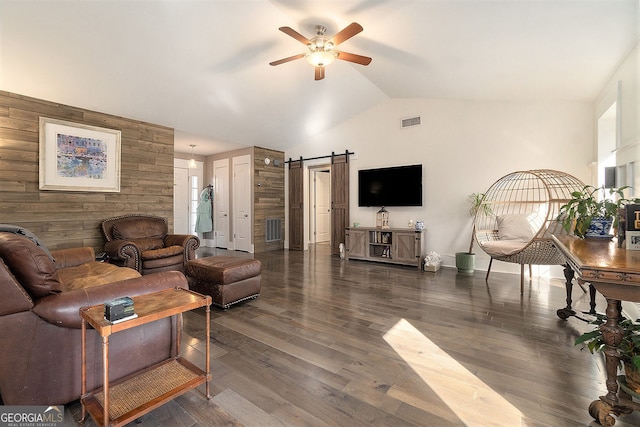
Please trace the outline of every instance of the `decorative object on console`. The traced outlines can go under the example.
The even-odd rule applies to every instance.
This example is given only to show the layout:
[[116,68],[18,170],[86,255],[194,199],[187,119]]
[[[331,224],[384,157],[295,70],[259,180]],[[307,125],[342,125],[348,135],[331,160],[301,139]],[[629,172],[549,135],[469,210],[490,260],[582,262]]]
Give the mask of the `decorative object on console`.
[[421,220],[417,220],[415,224],[415,229],[420,231],[425,229],[425,225],[423,221]]
[[617,229],[623,229],[619,233],[618,239],[619,239],[619,248],[622,244],[620,241],[624,241],[624,247],[629,250],[640,250],[640,204],[637,204],[629,204],[619,210],[624,211],[624,217],[618,216],[618,220],[623,223],[623,226]]
[[125,318],[132,318],[135,313],[134,308],[134,303],[132,298],[128,297],[123,297],[113,300],[109,301],[104,304],[104,318],[109,321],[112,322],[121,320]]
[[595,217],[591,219],[589,228],[585,234],[585,238],[603,238],[610,239],[614,236],[610,233],[614,220],[613,218]]
[[579,190],[573,191],[569,200],[561,207],[559,212],[564,230],[569,233],[573,233],[579,237],[608,238],[612,237],[609,233],[611,226],[617,227],[618,211],[621,207],[634,203],[640,203],[640,199],[625,199],[624,191],[629,188],[628,186],[616,188],[594,187],[586,184]]
[[376,214],[376,227],[384,229],[386,229],[390,228],[389,225],[389,213],[383,206]]
[[120,192],[121,131],[117,130],[82,124],[44,117],[40,117],[39,152],[39,189],[46,190],[108,192]]

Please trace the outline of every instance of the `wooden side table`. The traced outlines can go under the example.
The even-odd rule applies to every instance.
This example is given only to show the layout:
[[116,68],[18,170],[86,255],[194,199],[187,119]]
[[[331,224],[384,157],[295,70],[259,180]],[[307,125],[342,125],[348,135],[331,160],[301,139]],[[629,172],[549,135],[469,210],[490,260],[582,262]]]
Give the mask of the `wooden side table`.
[[[210,311],[211,297],[180,288],[176,288],[134,297],[134,310],[138,317],[119,323],[111,323],[104,318],[104,304],[80,308],[82,351],[82,423],[86,418],[87,411],[99,426],[122,426],[160,406],[178,396],[205,383],[207,400],[211,398],[209,384],[211,378],[209,353],[210,319]],[[115,333],[198,308],[206,307],[206,360],[204,371],[178,355],[110,384],[109,379],[109,336]],[[87,393],[86,362],[86,336],[87,324],[94,328],[102,338],[103,356],[103,387]]]
[[616,420],[612,415],[618,416],[640,410],[640,404],[632,400],[632,396],[623,383],[621,388],[617,372],[619,361],[616,337],[620,336],[621,330],[618,324],[620,313],[620,301],[640,302],[640,251],[629,251],[617,247],[617,242],[597,239],[580,239],[573,236],[552,236],[554,243],[565,257],[569,266],[582,281],[588,282],[607,299],[606,323],[601,326],[602,334],[606,343],[605,358],[607,394],[592,402],[589,407],[589,412],[602,426],[613,426]]

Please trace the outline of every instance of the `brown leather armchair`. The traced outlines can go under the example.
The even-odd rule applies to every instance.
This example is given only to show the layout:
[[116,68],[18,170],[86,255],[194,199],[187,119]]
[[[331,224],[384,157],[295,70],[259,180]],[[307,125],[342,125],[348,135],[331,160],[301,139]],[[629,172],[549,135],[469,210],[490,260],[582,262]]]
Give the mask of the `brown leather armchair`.
[[139,214],[129,214],[104,220],[101,225],[102,231],[106,241],[104,248],[112,263],[132,268],[144,275],[157,272],[173,270],[184,271],[184,267],[187,261],[195,258],[195,251],[200,245],[199,237],[192,235],[169,234],[166,218],[151,215]]
[[[54,260],[41,248],[26,237],[7,232],[0,232],[0,395],[5,405],[58,405],[77,400],[81,393],[81,337],[79,309],[124,296],[134,297],[143,294],[178,287],[189,288],[185,276],[179,272],[167,272],[144,276],[133,270],[95,261],[93,248],[74,248],[50,251]],[[109,339],[109,375],[111,380],[116,380],[177,355],[179,343],[180,316],[174,316],[115,334]],[[93,328],[87,330],[87,384],[90,390],[102,385],[102,340]]]

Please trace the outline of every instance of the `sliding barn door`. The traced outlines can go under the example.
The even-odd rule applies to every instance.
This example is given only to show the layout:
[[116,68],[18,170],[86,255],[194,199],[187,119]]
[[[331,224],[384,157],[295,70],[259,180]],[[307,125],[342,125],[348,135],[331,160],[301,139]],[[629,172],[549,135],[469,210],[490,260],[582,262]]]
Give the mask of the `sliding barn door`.
[[341,243],[345,243],[345,229],[349,224],[349,174],[348,153],[341,155],[332,155],[331,178],[331,222],[332,226],[331,247],[332,254],[339,254],[339,247]]
[[289,250],[303,250],[304,223],[303,200],[303,163],[302,158],[298,161],[289,161]]

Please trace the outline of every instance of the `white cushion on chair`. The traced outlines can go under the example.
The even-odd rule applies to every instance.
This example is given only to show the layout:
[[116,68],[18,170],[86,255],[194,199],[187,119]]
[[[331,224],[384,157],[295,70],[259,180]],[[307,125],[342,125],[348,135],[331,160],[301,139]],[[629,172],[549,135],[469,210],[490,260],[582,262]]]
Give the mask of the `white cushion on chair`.
[[528,241],[524,242],[520,240],[497,240],[493,241],[482,242],[481,245],[483,249],[486,253],[492,257],[496,257],[509,256],[517,253],[523,249],[529,242]]
[[524,242],[530,241],[534,236],[537,231],[533,229],[532,219],[538,216],[535,213],[531,214],[508,214],[497,216],[498,234],[499,240],[510,240]]

